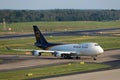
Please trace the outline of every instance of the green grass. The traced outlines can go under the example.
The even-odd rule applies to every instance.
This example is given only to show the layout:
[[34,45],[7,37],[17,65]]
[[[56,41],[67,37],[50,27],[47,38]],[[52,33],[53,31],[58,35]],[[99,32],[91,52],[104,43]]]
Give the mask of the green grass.
[[[111,66],[100,64],[92,64],[94,63],[90,64],[86,63],[87,64],[82,65],[84,64],[75,63],[73,63],[70,65],[66,64],[62,65],[47,67],[41,68],[30,69],[22,70],[13,71],[3,72],[0,73],[0,79],[3,80],[7,80],[5,79],[9,80],[7,79],[12,80],[20,80],[32,78],[41,77],[49,76],[58,75],[72,73],[77,72],[81,72],[95,70],[104,68],[108,68]],[[30,76],[25,76],[28,74],[31,73],[34,75]]]
[[0,58],[0,63],[3,62],[2,58],[1,60]]
[[[111,49],[120,48],[120,37],[114,37],[98,36],[60,36],[56,37],[58,36],[55,36],[51,37],[47,37],[47,39],[49,42],[53,42],[60,43],[60,42],[67,43],[76,43],[91,42],[96,42],[100,44],[104,49],[104,50]],[[19,39],[14,39],[0,40],[0,54],[25,54],[25,52],[20,52],[7,50],[6,47],[14,48],[27,49],[40,49],[34,46],[35,39],[33,38],[21,38]]]
[[34,45],[34,40],[35,42],[34,38],[20,38],[18,39],[12,39],[0,40],[0,54],[24,54],[27,52],[21,52],[9,50],[6,49],[6,47],[14,48],[21,49],[40,49],[35,46]]
[[[12,30],[8,32],[26,33],[33,32],[32,26],[35,25],[41,26],[40,27],[42,32],[46,32],[59,31],[64,31],[69,30],[67,31],[72,30],[87,30],[94,29],[109,28],[113,28],[120,27],[120,21],[112,21],[104,22],[90,21],[66,21],[62,22],[28,22],[16,23],[12,23],[6,24],[6,27],[9,28],[9,27],[13,29]],[[2,29],[3,31],[3,26],[4,25],[0,24],[0,34],[3,34],[2,31],[3,33]]]

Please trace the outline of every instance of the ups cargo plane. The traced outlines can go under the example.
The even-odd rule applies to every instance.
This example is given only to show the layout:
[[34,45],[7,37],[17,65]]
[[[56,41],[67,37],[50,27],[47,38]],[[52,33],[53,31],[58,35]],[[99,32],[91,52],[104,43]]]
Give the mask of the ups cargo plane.
[[47,52],[51,53],[55,56],[61,58],[63,58],[67,59],[75,57],[78,58],[81,56],[89,56],[93,57],[94,60],[96,60],[96,57],[104,52],[103,48],[99,45],[97,44],[99,43],[90,43],[92,42],[88,43],[90,42],[78,44],[72,44],[56,43],[51,43],[47,41],[41,32],[38,28],[37,26],[33,26],[33,28],[36,39],[35,45],[40,48],[44,50],[36,50],[32,51],[32,55],[36,56],[40,56],[42,52],[43,53]]

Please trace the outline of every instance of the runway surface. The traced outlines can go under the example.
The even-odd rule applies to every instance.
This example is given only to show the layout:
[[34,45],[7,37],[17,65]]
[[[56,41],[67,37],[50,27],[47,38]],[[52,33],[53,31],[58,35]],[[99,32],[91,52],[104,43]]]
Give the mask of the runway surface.
[[[99,34],[96,32],[101,32],[115,30],[120,30],[120,28],[105,28],[107,29],[102,29],[88,30],[84,30],[72,31],[68,31],[54,32],[44,33],[45,36],[85,36],[83,35],[92,36],[113,36],[110,34]],[[15,38],[30,37],[34,37],[34,34],[25,34],[19,35],[21,34],[17,35],[16,34],[14,35],[10,35],[0,36],[0,39],[4,39]]]
[[37,67],[42,67],[56,65],[63,64],[71,62],[78,62],[82,61],[89,62],[102,63],[110,65],[114,67],[115,68],[119,68],[120,66],[120,48],[119,50],[115,50],[105,51],[104,54],[103,54],[99,56],[98,55],[97,61],[95,61],[90,57],[83,57],[80,59],[79,60],[75,59],[60,59],[53,56],[39,56],[41,57],[37,56],[39,57],[24,55],[0,55],[0,59],[1,59],[5,60],[0,64],[0,71],[7,71],[12,70],[23,69]]

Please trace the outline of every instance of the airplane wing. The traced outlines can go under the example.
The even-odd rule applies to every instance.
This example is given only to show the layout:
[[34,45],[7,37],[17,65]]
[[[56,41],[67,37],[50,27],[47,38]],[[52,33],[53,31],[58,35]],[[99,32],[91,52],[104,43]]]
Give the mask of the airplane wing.
[[46,50],[41,50],[29,49],[15,49],[7,47],[6,48],[7,50],[20,51],[24,51],[22,52],[27,51],[33,52],[31,51],[37,51],[43,53],[48,53],[46,52],[54,53],[56,51]]
[[19,51],[33,51],[35,49],[15,49],[7,47],[5,48],[8,50]]
[[32,53],[32,55],[36,56],[40,56],[42,52],[43,53],[51,53],[55,56],[58,57],[67,58],[71,56],[72,55],[76,55],[76,52],[74,51],[58,51],[46,50],[34,50]]
[[32,51],[30,52],[35,51],[37,51],[43,53],[48,53],[46,52],[50,53],[54,53],[57,52],[66,54],[75,53],[77,52],[73,51],[59,51],[47,50],[41,50],[29,49],[15,49],[7,47],[6,48],[7,50],[20,51]]
[[51,53],[55,56],[57,57],[61,57],[62,54],[68,55],[77,53],[74,51],[60,51],[46,50],[41,50],[27,49],[14,49],[7,47],[5,47],[9,50],[18,51],[27,51],[32,52],[32,55],[35,56],[40,56],[42,52],[43,53]]

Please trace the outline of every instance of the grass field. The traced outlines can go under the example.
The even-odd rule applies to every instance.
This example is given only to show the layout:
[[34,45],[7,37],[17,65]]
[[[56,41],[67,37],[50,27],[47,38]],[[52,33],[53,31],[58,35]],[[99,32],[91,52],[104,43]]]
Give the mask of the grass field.
[[2,58],[1,60],[0,58],[0,63],[3,62]]
[[[89,21],[66,21],[64,22],[28,22],[16,23],[12,23],[6,24],[6,28],[9,29],[7,28],[12,28],[12,30],[10,31],[6,31],[4,32],[3,30],[3,26],[4,25],[0,24],[0,34],[6,34],[10,33],[8,34],[12,33],[11,34],[15,32],[16,34],[16,32],[19,33],[29,33],[33,32],[32,26],[35,25],[41,26],[40,27],[42,32],[49,32],[58,31],[62,31],[77,30],[87,30],[94,29],[109,28],[116,28],[120,27],[120,21],[112,21],[106,22],[105,20],[105,22]],[[7,32],[9,33],[6,33]]]
[[[56,37],[58,36],[54,36],[52,37],[46,37],[49,42],[54,42],[61,43],[59,42],[68,43],[75,43],[90,42],[96,42],[100,44],[104,49],[104,50],[111,49],[120,48],[120,37],[113,37],[97,36],[60,36]],[[0,54],[25,54],[25,52],[19,52],[7,50],[6,47],[14,48],[27,49],[40,49],[34,46],[35,38],[21,38],[19,39],[14,39],[0,40]]]
[[[108,68],[111,67],[106,65],[100,64],[92,64],[92,63],[90,64],[86,63],[83,65],[84,64],[74,63],[69,64],[71,63],[67,64],[55,66],[40,68],[31,69],[21,70],[13,71],[5,72],[1,72],[0,75],[0,80],[20,80],[32,78],[39,77],[51,76],[55,75],[68,74],[68,73],[81,72],[95,70],[104,68]],[[28,74],[33,74],[30,76],[25,76]]]

